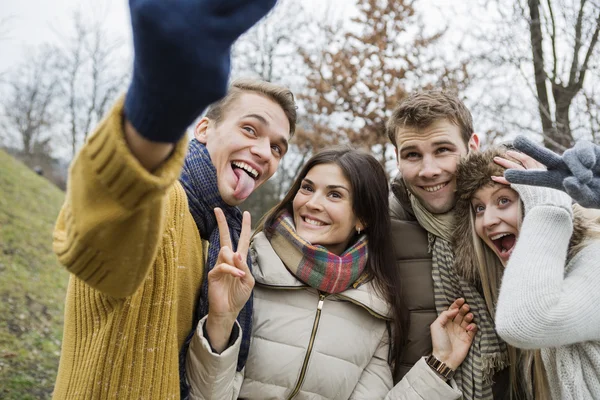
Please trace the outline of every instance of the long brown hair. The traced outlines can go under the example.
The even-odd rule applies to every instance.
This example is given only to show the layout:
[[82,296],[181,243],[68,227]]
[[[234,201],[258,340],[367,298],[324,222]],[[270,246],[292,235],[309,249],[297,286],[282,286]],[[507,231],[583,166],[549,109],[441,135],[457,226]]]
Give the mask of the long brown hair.
[[[493,161],[495,156],[503,156],[511,146],[496,146],[483,152],[469,154],[459,165],[457,169],[457,202],[455,210],[457,220],[455,248],[456,255],[455,266],[462,275],[480,288],[484,298],[488,312],[494,319],[504,267],[496,255],[483,241],[477,234],[475,228],[475,215],[471,202],[473,196],[479,189],[491,185],[501,185],[492,181],[491,176],[503,176],[504,168]],[[539,350],[522,350],[507,344],[510,365],[509,370],[511,386],[511,399],[531,398],[542,399],[550,398],[549,387]],[[518,203],[518,211],[522,221],[523,211],[522,202]]]
[[350,183],[352,194],[352,208],[355,215],[365,226],[364,232],[368,240],[368,257],[366,271],[376,290],[390,305],[392,317],[390,331],[391,342],[390,346],[389,361],[393,368],[394,376],[397,376],[400,358],[408,326],[408,314],[402,298],[399,272],[396,267],[391,237],[391,225],[388,208],[388,199],[389,189],[385,172],[379,162],[371,154],[348,147],[338,147],[324,150],[311,157],[304,166],[284,198],[259,221],[256,232],[264,231],[267,236],[271,235],[270,227],[284,209],[293,214],[292,204],[304,178],[313,167],[322,164],[336,164]]

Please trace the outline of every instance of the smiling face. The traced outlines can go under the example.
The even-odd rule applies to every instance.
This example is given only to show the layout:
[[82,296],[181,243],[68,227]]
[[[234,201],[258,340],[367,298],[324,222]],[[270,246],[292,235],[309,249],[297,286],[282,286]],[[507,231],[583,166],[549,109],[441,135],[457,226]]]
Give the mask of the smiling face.
[[[425,128],[402,127],[397,129],[396,136],[398,168],[408,189],[424,206],[427,210],[435,214],[445,213],[453,208],[455,203],[456,179],[455,175],[459,159],[467,154],[467,145],[463,141],[459,127],[444,118],[436,121]],[[478,137],[473,134],[468,144],[469,149],[478,150]]]
[[519,209],[519,196],[517,192],[505,185],[498,184],[494,184],[480,188],[474,195],[471,202],[475,217],[475,229],[477,234],[489,248],[491,248],[501,261],[505,267],[515,246],[519,231],[520,214]]
[[352,187],[340,168],[334,164],[319,164],[310,169],[302,181],[300,188],[293,199],[293,213],[295,226],[298,235],[312,244],[323,246],[333,253],[339,255],[345,251],[352,237],[358,228],[364,231],[364,227],[353,212],[353,198]]
[[275,102],[257,93],[247,92],[241,94],[225,111],[222,119],[218,124],[214,121],[204,118],[196,125],[195,138],[206,146],[217,172],[218,187],[221,196],[228,205],[237,205],[244,201],[252,192],[272,176],[276,170],[282,157],[287,151],[290,134],[290,124],[282,108]]

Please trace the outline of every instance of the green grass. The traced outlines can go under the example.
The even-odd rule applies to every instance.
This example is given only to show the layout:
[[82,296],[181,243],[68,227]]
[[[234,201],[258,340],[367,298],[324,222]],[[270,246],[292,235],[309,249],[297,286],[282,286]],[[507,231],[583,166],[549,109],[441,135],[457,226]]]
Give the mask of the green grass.
[[43,399],[51,397],[58,364],[62,331],[64,303],[68,274],[58,263],[52,251],[52,230],[65,194],[41,176],[37,175],[0,149],[0,399]]

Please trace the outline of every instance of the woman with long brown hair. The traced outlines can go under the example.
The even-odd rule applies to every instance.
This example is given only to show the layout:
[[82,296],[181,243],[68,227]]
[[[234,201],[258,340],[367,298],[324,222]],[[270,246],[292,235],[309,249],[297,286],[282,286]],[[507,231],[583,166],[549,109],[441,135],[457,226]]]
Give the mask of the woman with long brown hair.
[[[190,347],[187,369],[192,398],[203,399],[415,399],[458,399],[462,393],[446,383],[467,354],[477,329],[463,300],[459,299],[432,324],[433,356],[440,361],[436,370],[428,366],[423,358],[394,388],[391,369],[396,367],[406,330],[406,310],[401,302],[400,285],[390,237],[390,222],[388,214],[388,185],[384,169],[372,155],[349,148],[327,149],[312,157],[303,168],[284,199],[262,219],[250,245],[253,264],[252,273],[237,254],[244,251],[249,237],[247,221],[236,253],[227,247],[227,237],[222,238],[221,261],[209,276],[209,315],[201,321]],[[245,369],[236,374],[235,363],[239,349],[240,327],[234,322],[237,313],[250,297],[253,302],[252,340]]]
[[511,376],[513,385],[513,397],[544,399],[585,399],[600,398],[600,314],[596,311],[600,298],[597,288],[600,283],[600,235],[597,222],[584,218],[580,206],[572,206],[572,199],[563,192],[550,188],[510,184],[503,178],[505,168],[528,169],[544,167],[528,156],[500,146],[481,153],[472,154],[462,161],[457,170],[457,223],[455,235],[456,269],[481,288],[490,314],[494,316],[498,334],[510,345]]

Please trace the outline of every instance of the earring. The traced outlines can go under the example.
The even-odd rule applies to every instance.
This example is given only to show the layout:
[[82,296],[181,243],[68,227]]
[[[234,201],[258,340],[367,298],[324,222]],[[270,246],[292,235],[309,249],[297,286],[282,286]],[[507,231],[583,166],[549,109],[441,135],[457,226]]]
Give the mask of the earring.
[[357,233],[359,236],[361,232],[361,228],[357,228]]

